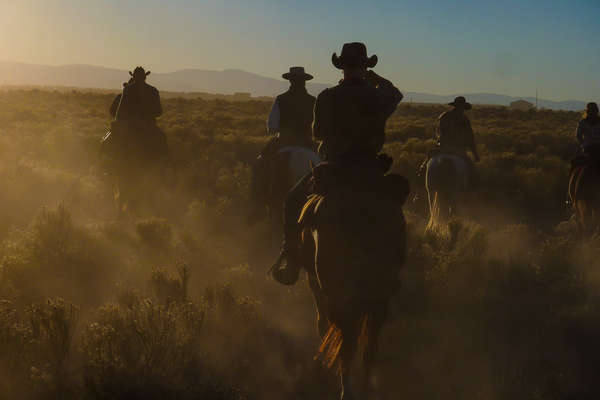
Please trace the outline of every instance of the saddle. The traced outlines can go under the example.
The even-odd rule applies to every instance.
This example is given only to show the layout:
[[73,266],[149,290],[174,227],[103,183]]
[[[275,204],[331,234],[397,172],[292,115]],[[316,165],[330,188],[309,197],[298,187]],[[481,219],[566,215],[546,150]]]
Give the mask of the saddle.
[[389,198],[400,205],[404,204],[410,192],[410,184],[406,178],[398,174],[388,174],[387,172],[391,166],[393,159],[387,155],[383,154],[372,160],[362,160],[356,163],[349,164],[331,161],[327,161],[320,164],[313,169],[313,175],[311,185],[311,193],[323,196],[339,189],[348,189],[352,192],[370,193]]
[[168,151],[166,136],[162,130],[154,124],[143,121],[112,121],[110,131],[103,138],[101,142],[102,151],[110,157],[141,158],[151,160],[159,159],[167,155]]

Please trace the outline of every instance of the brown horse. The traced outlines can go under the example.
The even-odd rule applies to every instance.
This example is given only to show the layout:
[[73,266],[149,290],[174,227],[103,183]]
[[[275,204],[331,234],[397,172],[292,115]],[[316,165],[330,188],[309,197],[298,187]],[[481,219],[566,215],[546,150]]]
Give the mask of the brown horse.
[[104,138],[102,142],[102,152],[106,160],[107,168],[113,179],[113,195],[118,217],[128,215],[133,211],[145,205],[149,204],[155,193],[157,184],[161,179],[167,162],[168,150],[165,134],[155,125],[147,123],[130,121],[125,122],[115,121],[111,124],[111,131]]
[[398,269],[405,263],[406,247],[406,225],[401,207],[408,193],[399,196],[389,195],[390,191],[381,190],[381,183],[388,183],[383,176],[379,183],[360,188],[348,186],[329,191],[326,196],[311,195],[299,219],[303,230],[302,247],[303,263],[307,271],[309,284],[315,299],[317,311],[317,324],[322,340],[317,356],[328,368],[336,368],[341,379],[342,399],[347,400],[355,398],[350,382],[351,368],[357,353],[361,355],[365,391],[370,390],[370,375],[378,348],[378,336],[387,315],[390,298],[399,287]]
[[600,221],[600,165],[596,162],[589,162],[575,167],[572,172],[569,184],[569,193],[573,207],[579,231],[582,234],[587,234],[594,233],[598,229]]

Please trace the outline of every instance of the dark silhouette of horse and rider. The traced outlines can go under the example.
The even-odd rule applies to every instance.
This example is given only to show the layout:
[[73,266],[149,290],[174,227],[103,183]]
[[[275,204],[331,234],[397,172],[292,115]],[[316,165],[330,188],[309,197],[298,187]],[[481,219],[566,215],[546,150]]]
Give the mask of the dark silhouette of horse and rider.
[[306,82],[314,78],[311,74],[306,73],[303,67],[292,67],[282,77],[290,82],[290,89],[275,98],[267,122],[267,133],[273,136],[258,156],[253,168],[251,187],[252,211],[249,217],[249,222],[253,222],[263,217],[266,206],[271,216],[279,216],[284,199],[291,187],[302,177],[308,173],[310,163],[317,164],[321,161],[315,152],[315,146],[312,136],[313,111],[316,98],[307,92]]
[[364,371],[364,391],[370,392],[370,373],[377,351],[377,337],[387,315],[388,302],[399,286],[398,274],[406,255],[406,232],[402,206],[409,193],[408,181],[400,176],[388,173],[392,159],[381,153],[385,139],[385,125],[403,96],[392,83],[371,70],[378,62],[377,56],[368,56],[366,46],[361,43],[346,43],[340,55],[333,53],[332,64],[344,74],[339,84],[320,93],[314,104],[313,139],[318,145],[318,152],[323,161],[298,181],[288,194],[284,203],[284,237],[281,254],[271,269],[273,277],[282,284],[290,285],[296,282],[302,269],[306,272],[317,308],[317,324],[321,340],[318,356],[326,366],[340,372],[342,399],[355,398],[355,389],[350,377],[351,366],[355,357],[360,354]]
[[137,67],[130,73],[131,79],[123,84],[123,92],[116,97],[108,110],[114,120],[111,124],[111,131],[104,137],[102,145],[105,157],[109,159],[110,167],[114,177],[114,197],[119,214],[128,213],[143,206],[152,196],[156,182],[156,177],[160,175],[168,151],[165,133],[156,125],[156,120],[162,113],[162,107],[158,90],[147,83],[146,79],[150,72],[141,67]]
[[574,211],[574,215],[581,234],[594,233],[600,224],[600,189],[598,184],[600,180],[600,122],[599,109],[597,103],[587,103],[583,118],[579,123],[576,132],[579,152],[577,156],[573,159],[569,181],[569,199]]

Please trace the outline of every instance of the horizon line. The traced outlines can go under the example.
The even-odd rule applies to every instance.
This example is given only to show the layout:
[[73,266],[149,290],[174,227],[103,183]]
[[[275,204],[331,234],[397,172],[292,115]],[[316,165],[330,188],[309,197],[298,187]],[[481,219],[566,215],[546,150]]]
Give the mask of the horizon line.
[[[549,101],[558,103],[579,102],[585,103],[585,101],[573,98],[561,99],[561,100],[539,97],[538,93],[530,95],[521,96],[505,93],[499,93],[488,91],[463,92],[439,93],[424,92],[413,90],[409,90],[402,93],[410,93],[426,95],[441,96],[450,96],[489,95],[505,96],[520,99],[524,99],[529,98],[533,99],[537,98],[542,101]],[[69,67],[89,67],[128,72],[129,68],[107,66],[92,64],[81,63],[63,64],[44,64],[29,62],[0,59],[0,63],[4,63],[21,64],[31,66],[48,67],[52,68]],[[173,70],[166,72],[160,71],[156,73],[153,69],[149,69],[152,73],[164,75],[187,71],[220,72],[237,71],[254,75],[260,77],[279,81],[280,82],[287,82],[283,79],[269,76],[250,71],[240,68],[208,69],[197,67],[187,67]],[[307,85],[314,85],[333,86],[337,83],[317,82],[307,82]],[[85,87],[89,89],[102,89],[93,87]],[[44,85],[36,85],[30,84],[33,86],[46,86]],[[58,87],[72,87],[70,86],[62,86],[58,85]],[[192,92],[180,92],[183,93],[194,93]]]

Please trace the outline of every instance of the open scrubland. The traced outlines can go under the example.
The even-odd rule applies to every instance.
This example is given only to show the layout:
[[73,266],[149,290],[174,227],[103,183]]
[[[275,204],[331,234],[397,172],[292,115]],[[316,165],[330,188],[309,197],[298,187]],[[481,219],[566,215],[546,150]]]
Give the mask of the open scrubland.
[[[265,272],[278,251],[279,233],[276,221],[246,226],[251,162],[266,141],[264,121],[270,106],[268,102],[168,98],[164,102],[165,115],[158,120],[168,137],[172,160],[166,185],[157,185],[153,212],[123,222],[115,219],[110,182],[98,157],[99,141],[108,127],[108,109],[114,94],[67,91],[16,90],[0,92],[0,398],[13,399],[206,399],[300,399],[335,398],[335,380],[311,359],[318,345],[311,298],[304,282],[287,289],[268,279]],[[423,233],[428,211],[422,180],[415,172],[431,146],[434,122],[445,106],[402,104],[389,122],[386,151],[395,158],[393,170],[410,178],[413,192],[405,210],[409,224],[409,253],[400,293],[394,299],[383,335],[375,382],[385,399],[598,399],[598,364],[600,360],[600,238],[577,239],[565,205],[569,160],[574,151],[573,132],[580,115],[572,112],[542,111],[523,112],[491,107],[476,107],[470,113],[482,157],[476,189],[464,202],[461,215],[450,223],[450,237],[440,238]]]

